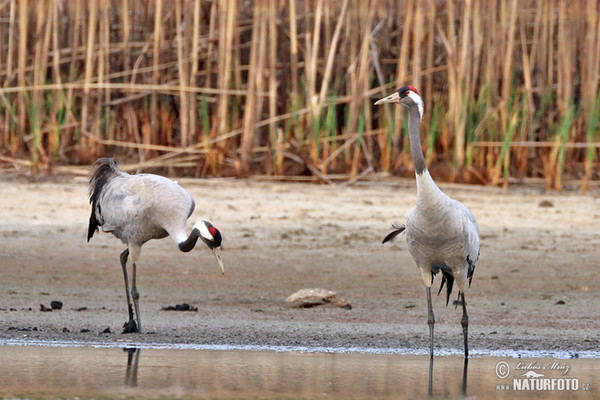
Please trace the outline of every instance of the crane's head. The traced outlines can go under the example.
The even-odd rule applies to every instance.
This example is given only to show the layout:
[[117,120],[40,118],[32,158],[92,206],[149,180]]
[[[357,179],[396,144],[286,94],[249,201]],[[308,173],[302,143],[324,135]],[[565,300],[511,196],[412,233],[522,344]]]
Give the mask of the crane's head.
[[379,105],[389,103],[396,103],[401,105],[407,108],[418,107],[419,112],[422,117],[423,111],[423,102],[417,91],[415,87],[411,86],[403,86],[392,94],[375,102],[375,105]]
[[200,234],[199,236],[202,241],[212,250],[219,264],[222,273],[224,274],[224,267],[223,262],[221,256],[221,247],[222,238],[219,230],[215,227],[208,221],[200,220],[193,227],[198,230]]

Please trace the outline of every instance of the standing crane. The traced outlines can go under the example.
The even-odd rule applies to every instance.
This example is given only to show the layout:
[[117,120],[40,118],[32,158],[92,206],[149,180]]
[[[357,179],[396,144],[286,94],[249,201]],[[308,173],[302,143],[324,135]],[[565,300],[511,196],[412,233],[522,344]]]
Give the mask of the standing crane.
[[[120,258],[125,284],[129,316],[129,321],[125,323],[123,333],[142,332],[142,327],[138,303],[139,295],[136,285],[136,264],[143,244],[152,239],[161,239],[169,236],[182,252],[190,252],[200,238],[213,252],[224,275],[224,268],[221,256],[221,233],[209,221],[201,220],[194,225],[190,234],[186,235],[186,224],[195,207],[194,201],[189,193],[175,182],[167,178],[152,174],[131,175],[120,170],[113,158],[100,158],[94,164],[95,170],[90,180],[90,202],[92,206],[87,238],[88,243],[100,226],[103,232],[110,232],[126,244],[127,248],[121,253]],[[132,273],[131,292],[127,271],[127,260],[130,255],[132,264]],[[132,298],[137,319],[137,325],[133,317]]]
[[405,231],[408,250],[419,268],[426,287],[428,310],[428,323],[430,335],[430,357],[433,358],[434,317],[431,296],[431,291],[434,275],[441,271],[442,275],[439,294],[446,283],[446,304],[447,306],[455,279],[459,289],[459,298],[462,305],[462,315],[461,324],[463,329],[465,358],[468,358],[468,317],[464,293],[468,280],[469,287],[479,255],[479,236],[477,223],[473,214],[465,205],[449,197],[440,190],[428,172],[420,141],[420,125],[424,108],[423,102],[414,86],[404,86],[391,95],[379,100],[375,104],[397,103],[407,109],[410,148],[416,174],[417,192],[416,204],[409,214],[405,225],[393,225],[394,230],[384,238],[383,244]]

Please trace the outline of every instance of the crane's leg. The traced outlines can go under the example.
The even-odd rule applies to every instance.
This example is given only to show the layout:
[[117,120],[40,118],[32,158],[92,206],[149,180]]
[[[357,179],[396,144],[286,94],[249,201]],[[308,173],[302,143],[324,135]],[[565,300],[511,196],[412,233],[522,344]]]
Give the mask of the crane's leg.
[[137,320],[137,324],[138,332],[142,332],[142,327],[139,308],[139,293],[136,286],[136,270],[137,268],[136,263],[139,257],[141,249],[139,246],[131,246],[132,273],[132,288],[131,292],[135,309]]
[[133,315],[133,309],[129,287],[129,283],[126,264],[129,254],[129,250],[128,248],[120,254],[120,258],[121,264],[123,271],[126,293],[128,308],[129,317],[129,321],[124,324],[123,328],[123,333],[127,333],[138,332],[138,331]]
[[461,322],[461,323],[463,330],[464,342],[464,346],[465,358],[468,358],[468,316],[466,308],[466,304],[464,294],[464,292],[461,292],[461,299],[463,311]]
[[136,316],[137,316],[138,330],[140,332],[142,332],[142,327],[139,308],[139,292],[137,291],[136,284],[136,265],[134,262],[133,264],[132,288],[132,296],[135,308]]
[[427,292],[428,314],[428,320],[427,320],[429,328],[430,334],[430,358],[433,358],[433,348],[434,328],[435,320],[433,312],[431,296],[431,287],[427,287]]

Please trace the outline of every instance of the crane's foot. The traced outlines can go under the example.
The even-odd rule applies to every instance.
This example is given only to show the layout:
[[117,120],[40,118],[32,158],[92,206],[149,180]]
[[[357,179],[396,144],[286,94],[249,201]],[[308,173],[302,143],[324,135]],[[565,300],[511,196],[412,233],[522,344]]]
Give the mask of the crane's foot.
[[139,331],[136,323],[133,319],[126,322],[124,323],[122,332],[123,334],[130,333],[139,333]]

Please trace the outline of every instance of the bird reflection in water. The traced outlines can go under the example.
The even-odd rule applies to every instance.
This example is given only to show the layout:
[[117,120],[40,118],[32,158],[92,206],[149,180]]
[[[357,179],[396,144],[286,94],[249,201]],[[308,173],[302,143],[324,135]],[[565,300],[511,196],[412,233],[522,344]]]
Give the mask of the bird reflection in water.
[[139,360],[141,349],[135,348],[123,348],[123,351],[128,353],[127,365],[125,379],[125,384],[128,386],[137,387],[138,383],[137,379],[138,375],[138,370]]
[[[463,396],[467,396],[467,386],[468,364],[468,358],[464,358],[463,371],[463,376],[461,388],[461,393]],[[430,357],[429,369],[428,380],[428,396],[433,396],[433,366],[434,358]]]

